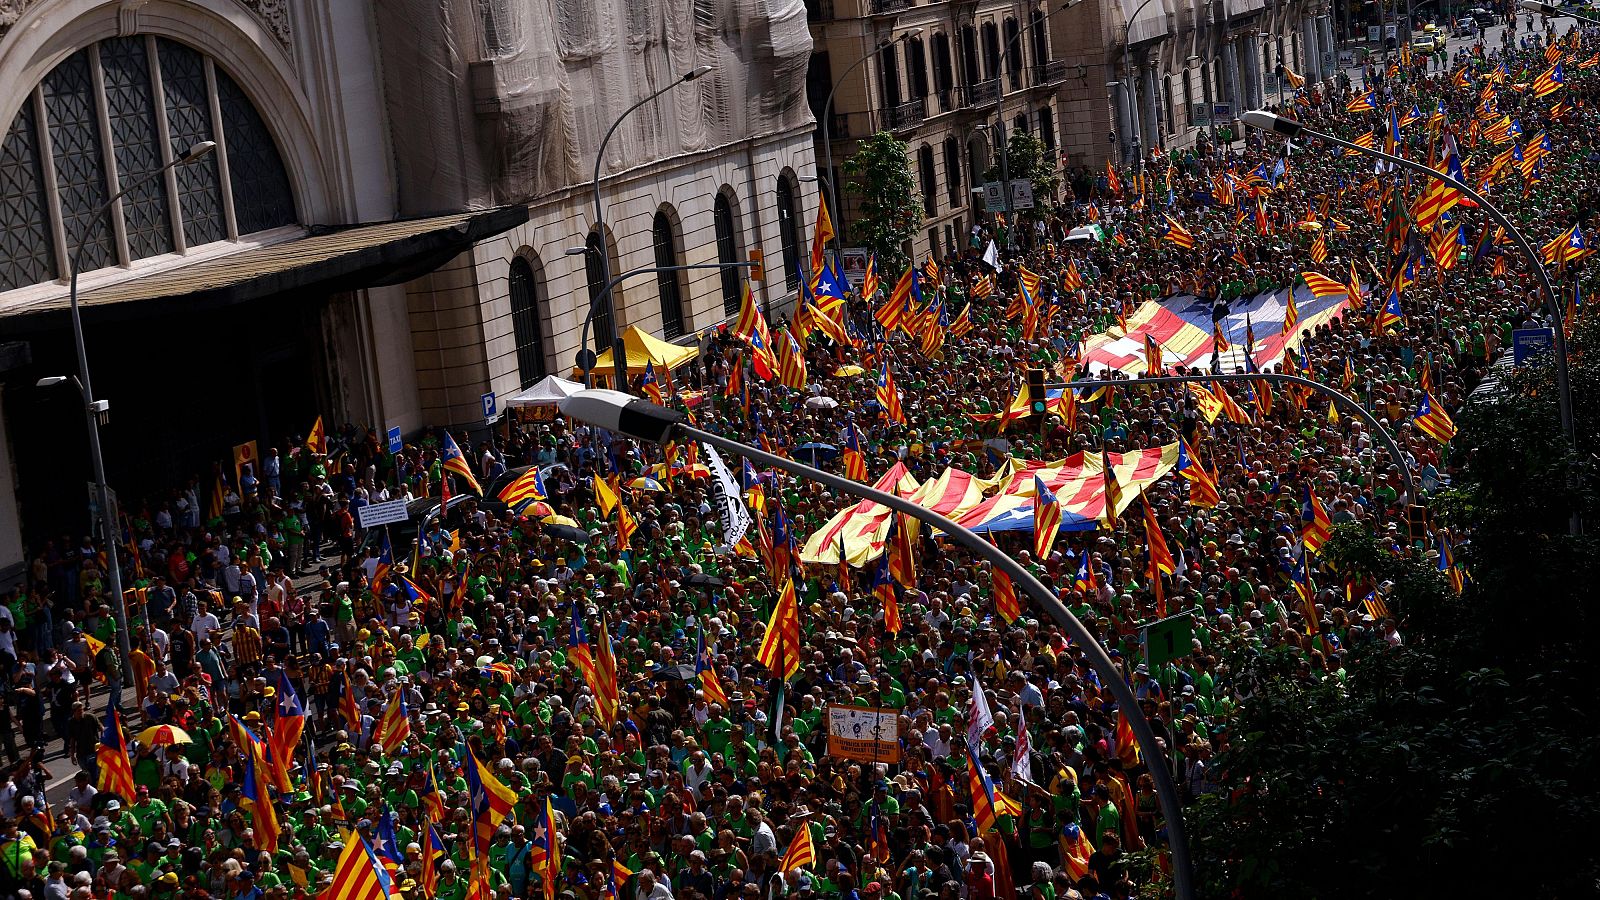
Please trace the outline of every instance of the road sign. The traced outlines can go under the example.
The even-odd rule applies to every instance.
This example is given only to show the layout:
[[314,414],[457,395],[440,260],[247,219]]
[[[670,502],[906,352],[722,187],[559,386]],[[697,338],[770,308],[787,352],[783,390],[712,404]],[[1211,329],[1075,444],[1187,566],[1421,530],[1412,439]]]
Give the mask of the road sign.
[[1183,613],[1150,624],[1141,629],[1141,640],[1144,650],[1146,665],[1152,670],[1170,661],[1187,655],[1192,652],[1192,623],[1191,614]]
[[588,348],[585,348],[578,351],[576,355],[575,362],[576,368],[580,371],[586,372],[593,371],[597,362],[597,357],[594,351]]
[[358,510],[359,525],[363,528],[370,528],[405,521],[407,517],[407,502],[402,499],[398,499],[367,505]]
[[1191,103],[1190,108],[1190,119],[1189,124],[1194,127],[1204,128],[1212,126],[1211,109],[1207,103]]
[[1225,122],[1232,119],[1234,114],[1232,103],[1212,103],[1212,118],[1214,122]]
[[1010,182],[1013,210],[1033,209],[1034,205],[1034,199],[1031,181],[1024,179],[1014,179]]
[[391,454],[397,454],[401,452],[403,448],[402,432],[399,426],[391,427],[387,430],[387,438],[388,452]]
[[985,207],[990,211],[1003,211],[1005,207],[1005,200],[1004,187],[1000,181],[984,182],[983,192]]
[[1337,67],[1338,57],[1335,51],[1329,50],[1321,53],[1321,69],[1325,76],[1334,71]]
[[493,421],[496,414],[496,396],[494,392],[490,391],[481,395],[481,399],[483,415],[486,421]]
[[1537,355],[1553,351],[1554,333],[1551,328],[1525,328],[1513,330],[1512,337],[1513,365],[1519,367]]

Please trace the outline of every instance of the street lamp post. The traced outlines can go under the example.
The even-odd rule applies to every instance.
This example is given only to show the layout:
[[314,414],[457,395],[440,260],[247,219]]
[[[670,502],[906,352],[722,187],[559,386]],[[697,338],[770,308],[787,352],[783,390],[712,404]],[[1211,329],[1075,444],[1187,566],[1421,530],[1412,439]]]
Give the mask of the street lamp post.
[[[1245,112],[1243,119],[1246,125],[1291,139],[1303,136],[1320,140],[1335,146],[1387,161],[1391,164],[1442,182],[1468,197],[1512,237],[1535,274],[1547,299],[1548,313],[1554,325],[1552,329],[1555,355],[1555,371],[1561,424],[1570,452],[1577,454],[1577,440],[1569,374],[1568,350],[1564,329],[1564,315],[1560,301],[1540,255],[1527,238],[1504,213],[1471,187],[1426,165],[1372,148],[1364,147],[1329,134],[1305,127],[1300,123],[1263,110]],[[1571,534],[1581,534],[1581,520],[1575,512],[1570,521]]]
[[842,228],[838,226],[842,221],[839,200],[831,177],[833,173],[833,162],[831,140],[831,109],[834,97],[838,89],[854,70],[892,45],[921,34],[924,29],[916,27],[896,35],[893,39],[881,41],[868,53],[863,55],[846,68],[834,82],[826,98],[822,112],[822,126],[826,165],[829,178],[824,184],[828,192],[832,215],[835,219],[834,242],[836,255],[842,258]]
[[1560,7],[1535,0],[1523,0],[1518,5],[1522,8],[1534,12],[1538,12],[1547,18],[1569,17],[1581,22],[1592,25],[1600,25],[1600,19],[1584,16],[1571,11],[1565,7]]
[[1192,375],[1150,377],[1110,380],[1086,380],[1048,384],[1047,387],[1069,389],[1106,386],[1113,387],[1148,385],[1197,383],[1207,381],[1234,382],[1267,381],[1304,387],[1328,397],[1351,414],[1362,420],[1384,443],[1386,450],[1401,472],[1408,494],[1414,503],[1420,495],[1413,476],[1397,441],[1381,422],[1353,398],[1322,383],[1309,379],[1284,373],[1197,373]]
[[615,131],[630,114],[676,87],[694,80],[713,71],[710,65],[700,65],[630,106],[615,119],[597,147],[594,163],[592,185],[595,226],[599,241],[600,272],[607,285],[597,299],[603,299],[611,327],[615,369],[615,384],[618,390],[625,390],[627,385],[625,353],[622,344],[622,339],[612,302],[612,285],[600,184],[601,168],[606,147]]
[[1168,757],[1156,740],[1129,684],[1094,635],[1027,569],[992,544],[948,518],[891,493],[764,451],[686,424],[683,414],[619,392],[586,389],[560,401],[561,412],[575,419],[643,441],[660,444],[673,437],[689,438],[872,502],[927,523],[1006,574],[1085,650],[1099,677],[1127,715],[1139,749],[1148,762],[1167,829],[1175,894],[1178,900],[1194,900],[1193,876],[1179,798],[1167,764]]
[[1135,108],[1136,88],[1131,67],[1130,48],[1130,40],[1131,26],[1139,14],[1152,0],[1144,0],[1125,21],[1122,53],[1123,71],[1128,83],[1125,92],[1125,102],[1130,113],[1129,117],[1132,125],[1131,146],[1135,151],[1138,158],[1138,173],[1142,176],[1145,170],[1144,158],[1139,149],[1142,145],[1142,126]]
[[[730,263],[715,263],[644,267],[627,271],[610,279],[588,307],[582,325],[580,340],[581,360],[586,387],[593,388],[593,352],[588,345],[590,327],[596,310],[601,304],[602,299],[608,298],[616,285],[628,278],[640,275],[695,270],[745,268],[753,267],[756,263],[747,261],[738,261]],[[614,371],[619,379],[618,384],[626,384],[626,361],[619,356],[626,353],[620,338],[614,345]],[[587,252],[587,248],[571,248],[566,251],[567,255],[580,255]]]
[[[70,312],[79,371],[74,381],[85,409],[91,459],[100,514],[102,538],[106,555],[111,603],[118,632],[118,649],[121,659],[122,676],[118,681],[116,694],[108,700],[120,708],[121,688],[131,673],[131,648],[117,546],[117,524],[113,519],[99,430],[99,418],[109,410],[109,402],[94,400],[81,314],[78,286],[83,254],[90,236],[86,233],[71,257],[69,289]],[[121,188],[99,207],[89,221],[92,227],[104,221],[108,211],[130,192],[164,175],[166,171],[199,159],[216,150],[216,142],[207,140],[196,143],[164,165]],[[64,376],[41,379],[40,386],[47,387],[65,382]]]

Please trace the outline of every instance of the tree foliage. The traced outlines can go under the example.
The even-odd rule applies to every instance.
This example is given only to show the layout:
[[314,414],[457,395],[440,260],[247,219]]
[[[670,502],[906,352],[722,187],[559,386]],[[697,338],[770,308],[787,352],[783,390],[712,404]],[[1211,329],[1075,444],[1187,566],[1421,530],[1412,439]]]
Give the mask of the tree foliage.
[[[1050,154],[1039,137],[1029,131],[1015,130],[1008,135],[1008,163],[1012,179],[1027,179],[1032,185],[1035,207],[1021,214],[1040,219],[1053,211],[1054,205],[1050,200],[1059,188],[1061,180]],[[1000,168],[997,160],[986,174],[986,180],[1000,180]]]
[[[1451,450],[1465,461],[1450,495],[1434,509],[1442,524],[1473,535],[1458,555],[1473,580],[1458,597],[1427,560],[1400,560],[1368,532],[1341,527],[1325,551],[1327,564],[1396,584],[1389,606],[1400,618],[1404,645],[1393,650],[1376,641],[1352,648],[1342,679],[1312,677],[1290,652],[1263,653],[1240,675],[1254,690],[1240,711],[1227,752],[1217,758],[1225,792],[1196,803],[1190,827],[1204,895],[1256,898],[1483,896],[1514,884],[1518,893],[1544,897],[1592,897],[1600,880],[1600,850],[1592,837],[1600,817],[1600,709],[1587,682],[1600,662],[1595,580],[1600,561],[1595,539],[1567,535],[1573,510],[1600,528],[1591,448],[1569,455],[1559,425],[1552,370],[1547,364],[1516,373],[1502,393],[1470,404],[1458,417],[1460,432]],[[1600,432],[1600,361],[1585,352],[1600,336],[1592,323],[1573,335],[1572,375],[1580,440]]]
[[912,172],[908,145],[887,132],[879,132],[861,141],[856,153],[844,162],[844,171],[851,179],[846,188],[861,199],[851,230],[852,240],[877,254],[878,271],[892,282],[910,261],[902,246],[914,236],[922,221],[922,199]]

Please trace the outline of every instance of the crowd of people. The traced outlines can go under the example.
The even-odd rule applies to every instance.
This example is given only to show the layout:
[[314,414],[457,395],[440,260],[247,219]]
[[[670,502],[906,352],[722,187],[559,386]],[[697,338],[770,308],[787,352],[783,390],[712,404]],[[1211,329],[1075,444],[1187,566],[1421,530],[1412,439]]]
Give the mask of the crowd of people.
[[[1303,586],[1307,491],[1336,525],[1355,523],[1391,538],[1395,553],[1439,554],[1451,538],[1414,528],[1404,466],[1425,493],[1449,479],[1449,446],[1413,421],[1425,392],[1447,412],[1460,406],[1521,325],[1550,319],[1528,266],[1467,207],[1452,212],[1464,235],[1446,263],[1405,209],[1425,187],[1357,157],[1251,135],[1247,142],[1153,156],[1052,211],[1037,230],[995,228],[940,262],[925,296],[971,322],[930,353],[922,334],[884,333],[874,314],[886,300],[852,295],[836,315],[845,340],[776,321],[806,342],[804,388],[759,377],[746,344],[724,332],[663,393],[705,428],[786,453],[859,435],[869,480],[899,464],[921,481],[952,467],[988,478],[1013,459],[1057,460],[1185,443],[1217,478],[1214,499],[1174,473],[1143,490],[1116,524],[1062,534],[1040,555],[1029,534],[997,536],[1109,650],[1139,705],[1120,709],[1084,651],[1040,608],[1001,609],[991,568],[952,542],[919,535],[891,617],[871,566],[804,565],[797,546],[853,500],[775,471],[752,471],[744,497],[761,526],[730,548],[700,448],[646,446],[565,418],[525,424],[464,454],[445,431],[431,431],[391,456],[373,433],[350,428],[267,454],[260,469],[215,492],[201,479],[132,511],[122,552],[132,655],[124,666],[101,554],[92,542],[40,546],[26,580],[0,609],[0,661],[8,671],[0,747],[12,767],[0,789],[0,889],[33,900],[308,897],[371,870],[393,896],[675,900],[967,900],[1132,897],[1171,873],[1151,762],[1129,739],[1129,717],[1148,721],[1185,802],[1216,791],[1251,659],[1274,649],[1296,654],[1302,679],[1340,678],[1347,655],[1400,645],[1404,610],[1390,609],[1378,584],[1366,603],[1333,578]],[[1285,113],[1350,139],[1420,109],[1391,140],[1410,158],[1438,160],[1452,142],[1463,168],[1543,244],[1586,216],[1597,174],[1595,42],[1545,33],[1525,47],[1477,47],[1442,73],[1421,59],[1298,90]],[[1361,422],[1304,393],[1238,399],[1245,418],[1209,418],[1188,390],[1132,387],[1080,398],[1075,416],[1003,421],[1029,365],[1081,376],[1079,347],[1149,300],[1186,293],[1221,300],[1298,284],[1308,268],[1341,277],[1354,262],[1372,292],[1332,322],[1299,335],[1288,364],[1361,400],[1396,437],[1405,458],[1394,460]],[[829,706],[898,710],[889,763],[829,753]],[[445,485],[458,499],[405,546],[360,530],[356,510],[387,499],[438,496]],[[1138,632],[1163,612],[1191,614],[1193,642],[1175,661],[1147,667]],[[1021,269],[1040,275],[1047,311],[1028,327],[1011,311]],[[533,467],[543,495],[510,507],[482,487]],[[1493,158],[1539,133],[1549,137],[1543,161],[1493,172]],[[800,644],[772,655],[767,632],[792,600]],[[881,408],[874,377],[886,364],[899,387],[903,423]],[[1546,97],[1526,86],[1560,58],[1566,84]],[[1178,560],[1171,574],[1149,564],[1152,526]],[[1109,239],[1068,245],[1060,236],[1092,221]],[[1521,127],[1506,143],[1484,135],[1502,114]],[[1402,318],[1381,322],[1398,269]],[[127,698],[118,714],[99,711],[106,690]],[[982,261],[992,239],[1001,265]]]

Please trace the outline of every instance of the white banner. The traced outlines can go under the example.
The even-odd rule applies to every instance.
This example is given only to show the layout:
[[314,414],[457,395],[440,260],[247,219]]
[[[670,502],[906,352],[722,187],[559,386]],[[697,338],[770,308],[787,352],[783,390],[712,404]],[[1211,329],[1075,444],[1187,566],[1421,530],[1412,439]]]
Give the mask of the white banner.
[[751,516],[742,499],[738,483],[715,448],[702,442],[713,477],[711,483],[714,501],[719,511],[723,535],[724,549],[730,549],[742,539],[752,524]]

